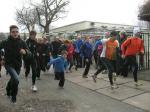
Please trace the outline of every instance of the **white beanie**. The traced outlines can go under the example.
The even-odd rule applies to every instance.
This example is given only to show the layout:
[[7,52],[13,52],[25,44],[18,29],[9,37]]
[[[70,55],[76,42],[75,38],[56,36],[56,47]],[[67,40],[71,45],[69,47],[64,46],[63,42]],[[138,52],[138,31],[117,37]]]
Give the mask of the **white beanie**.
[[140,32],[141,32],[141,31],[140,27],[136,26],[137,27],[134,27],[133,31],[133,35],[135,35]]

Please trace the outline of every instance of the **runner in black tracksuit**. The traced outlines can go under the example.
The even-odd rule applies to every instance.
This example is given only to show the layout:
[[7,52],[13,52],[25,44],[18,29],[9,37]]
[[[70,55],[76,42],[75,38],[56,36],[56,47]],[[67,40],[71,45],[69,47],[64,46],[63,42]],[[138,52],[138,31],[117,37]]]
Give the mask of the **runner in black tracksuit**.
[[26,40],[26,42],[30,51],[32,54],[32,56],[31,57],[27,59],[28,58],[24,58],[25,66],[26,69],[25,74],[26,79],[27,78],[29,74],[30,70],[30,66],[32,69],[32,85],[31,89],[34,91],[37,91],[37,88],[35,84],[37,73],[37,56],[36,58],[37,50],[37,45],[36,36],[36,32],[35,31],[31,31],[30,34],[29,39]]

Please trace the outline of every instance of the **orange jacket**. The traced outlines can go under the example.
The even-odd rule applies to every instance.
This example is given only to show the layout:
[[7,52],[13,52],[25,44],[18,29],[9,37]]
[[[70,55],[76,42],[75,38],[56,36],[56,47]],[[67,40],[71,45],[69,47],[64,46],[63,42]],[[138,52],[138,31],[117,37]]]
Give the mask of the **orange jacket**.
[[106,42],[106,58],[110,60],[116,60],[116,49],[119,45],[118,46],[118,41],[117,40],[113,41],[114,40],[110,39]]
[[132,37],[128,38],[126,41],[125,40],[121,46],[122,54],[122,55],[129,56],[130,55],[134,55],[135,57],[135,55],[140,53],[144,53],[144,43],[142,39],[138,37]]

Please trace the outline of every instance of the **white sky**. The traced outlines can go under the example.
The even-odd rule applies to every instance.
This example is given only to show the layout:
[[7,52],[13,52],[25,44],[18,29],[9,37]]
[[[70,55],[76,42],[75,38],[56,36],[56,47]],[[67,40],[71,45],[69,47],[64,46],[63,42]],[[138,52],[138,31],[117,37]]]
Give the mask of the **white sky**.
[[[68,8],[69,10],[67,17],[52,24],[53,26],[57,26],[57,27],[73,23],[81,21],[91,21],[100,22],[113,23],[124,24],[135,25],[137,21],[138,10],[138,6],[141,5],[141,4],[143,0],[70,0],[70,4]],[[17,22],[15,20],[15,12],[16,8],[20,7],[24,4],[25,4],[27,0],[2,0],[0,4],[0,32],[9,32],[9,26],[13,24],[17,24]]]

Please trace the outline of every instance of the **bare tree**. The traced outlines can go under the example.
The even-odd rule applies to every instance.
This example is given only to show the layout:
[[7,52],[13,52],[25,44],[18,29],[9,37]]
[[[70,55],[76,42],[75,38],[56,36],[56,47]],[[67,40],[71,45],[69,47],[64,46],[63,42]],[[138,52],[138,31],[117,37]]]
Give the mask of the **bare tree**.
[[52,22],[56,21],[61,18],[65,17],[67,10],[66,12],[66,7],[70,2],[67,0],[42,0],[42,2],[41,3],[37,5],[37,4],[35,5],[34,3],[34,5],[36,8],[38,19],[39,25],[44,29],[44,33],[49,33],[49,29],[50,31],[49,27]]
[[147,0],[143,5],[139,7],[139,15],[138,16],[140,20],[142,20],[150,22],[150,0]]
[[17,9],[16,12],[16,19],[19,25],[25,26],[25,29],[26,27],[29,32],[32,30],[34,30],[35,26],[35,24],[39,23],[38,22],[37,13],[35,9],[27,8],[23,7],[22,9]]

